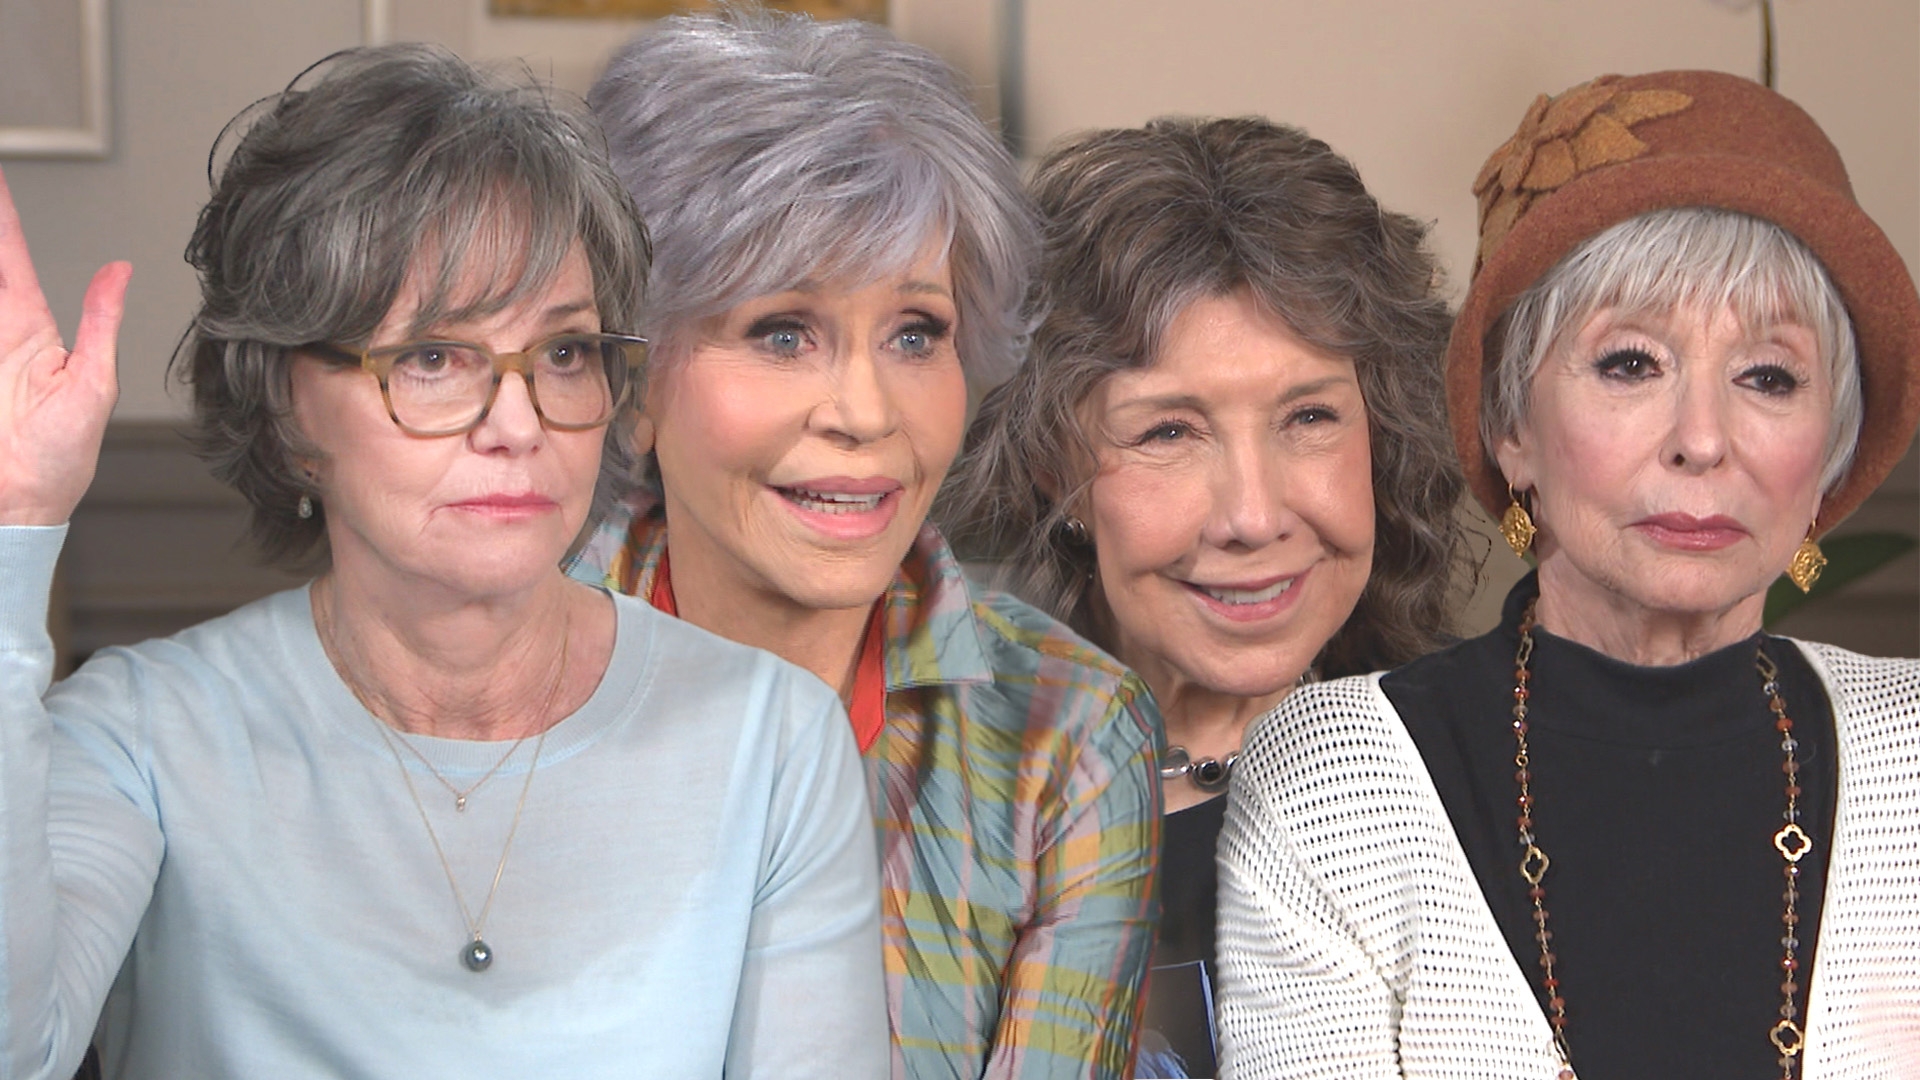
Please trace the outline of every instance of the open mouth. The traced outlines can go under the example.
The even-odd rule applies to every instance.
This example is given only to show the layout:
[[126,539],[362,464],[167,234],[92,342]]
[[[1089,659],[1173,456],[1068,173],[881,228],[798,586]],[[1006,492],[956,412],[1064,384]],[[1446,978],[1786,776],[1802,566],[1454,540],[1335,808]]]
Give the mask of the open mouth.
[[825,514],[847,514],[870,513],[878,510],[889,493],[856,494],[841,492],[822,492],[799,488],[775,487],[776,491],[787,500],[808,511]]
[[1289,577],[1257,590],[1229,588],[1220,588],[1196,585],[1191,586],[1222,604],[1238,606],[1265,603],[1282,595],[1292,587],[1297,578]]

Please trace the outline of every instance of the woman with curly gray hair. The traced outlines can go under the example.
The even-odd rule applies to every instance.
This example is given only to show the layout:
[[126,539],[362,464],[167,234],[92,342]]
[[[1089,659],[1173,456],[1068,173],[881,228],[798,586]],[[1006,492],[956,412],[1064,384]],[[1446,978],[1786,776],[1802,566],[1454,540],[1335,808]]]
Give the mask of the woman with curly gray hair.
[[[200,444],[218,476],[241,491],[270,554],[324,567],[315,580],[164,640],[103,652],[51,689],[47,587],[71,511],[88,486],[114,395],[114,342],[129,270],[117,263],[96,277],[72,352],[64,349],[0,183],[0,822],[0,1074],[68,1078],[97,1029],[106,1075],[118,1077],[601,1075],[876,1075],[886,1067],[875,858],[857,760],[834,695],[794,667],[565,578],[557,566],[583,528],[645,350],[630,331],[648,243],[590,121],[531,84],[495,78],[429,46],[342,52],[236,120],[188,255],[201,274],[202,304],[176,356],[192,388]],[[699,785],[635,785],[642,769],[702,777]]]
[[1348,161],[1296,129],[1251,119],[1159,120],[1140,129],[1095,131],[1054,149],[1033,181],[1047,225],[1040,291],[1047,307],[1028,366],[987,398],[939,511],[962,551],[1001,561],[1014,589],[1111,651],[1145,678],[1166,721],[1163,906],[1140,1075],[1212,1076],[1213,856],[1230,772],[1247,726],[1305,677],[1365,672],[1416,657],[1440,644],[1462,538],[1452,513],[1463,486],[1448,454],[1439,366],[1450,322],[1418,223],[1380,208]]
[[591,94],[619,171],[647,218],[656,245],[644,329],[655,345],[638,442],[651,451],[652,483],[590,541],[577,569],[700,626],[800,663],[841,692],[865,753],[882,851],[881,897],[896,1076],[1122,1077],[1130,1066],[1139,987],[1150,950],[1158,813],[1153,753],[1157,717],[1139,680],[1030,605],[969,583],[926,512],[962,441],[970,380],[1000,378],[1023,354],[1034,217],[1007,152],[975,114],[955,74],[937,58],[866,23],[829,23],[736,10],[717,17],[666,19],[620,52]]

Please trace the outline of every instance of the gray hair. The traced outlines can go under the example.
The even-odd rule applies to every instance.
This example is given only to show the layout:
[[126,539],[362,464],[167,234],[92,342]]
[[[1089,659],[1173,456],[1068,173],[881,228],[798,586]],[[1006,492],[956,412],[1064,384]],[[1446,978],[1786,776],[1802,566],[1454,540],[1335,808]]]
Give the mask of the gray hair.
[[1614,308],[1630,315],[1660,314],[1685,306],[1728,307],[1748,330],[1790,321],[1811,328],[1834,390],[1834,420],[1825,446],[1821,490],[1831,490],[1846,473],[1859,437],[1863,408],[1854,329],[1841,296],[1821,262],[1800,240],[1772,222],[1735,211],[1703,206],[1652,211],[1616,224],[1575,248],[1520,297],[1498,327],[1498,370],[1483,384],[1482,441],[1489,449],[1517,431],[1528,415],[1531,384],[1545,358],[1602,309]]
[[665,18],[619,51],[588,97],[610,143],[615,168],[640,206],[656,244],[643,330],[656,344],[656,357],[676,358],[694,345],[702,323],[747,300],[813,282],[865,283],[912,266],[931,241],[946,247],[956,292],[958,353],[976,386],[1003,379],[1022,359],[1030,323],[1024,306],[1033,256],[1034,216],[1008,152],[975,114],[956,72],[935,56],[863,21],[822,22],[750,9],[728,9],[719,14]]
[[1093,553],[1062,526],[1090,482],[1096,448],[1079,412],[1104,380],[1119,372],[1152,367],[1173,320],[1194,301],[1245,291],[1310,345],[1354,361],[1368,415],[1377,541],[1373,573],[1353,615],[1321,654],[1323,675],[1364,672],[1414,658],[1442,645],[1466,540],[1453,511],[1463,491],[1444,420],[1442,361],[1451,322],[1423,224],[1380,208],[1349,161],[1303,131],[1259,119],[1159,119],[1142,128],[1089,132],[1053,149],[1033,180],[1046,228],[1039,290],[1045,311],[1027,366],[985,400],[935,513],[964,555],[1005,560],[1014,590],[1101,644],[1099,620],[1089,606]]
[[[304,519],[295,514],[300,497],[317,494],[296,461],[318,455],[293,421],[290,372],[296,348],[313,343],[364,344],[387,315],[404,282],[416,274],[424,285],[414,330],[497,312],[547,289],[576,243],[586,251],[602,326],[615,332],[632,328],[648,265],[647,239],[628,197],[606,162],[604,143],[582,108],[564,107],[528,77],[508,78],[481,71],[435,45],[399,45],[337,52],[296,77],[286,90],[243,111],[220,135],[208,166],[212,192],[186,251],[201,280],[202,302],[171,363],[192,390],[197,447],[218,478],[236,488],[251,504],[251,534],[270,560],[307,567],[327,559],[323,513]],[[624,423],[609,424],[595,509],[614,502],[633,467]]]

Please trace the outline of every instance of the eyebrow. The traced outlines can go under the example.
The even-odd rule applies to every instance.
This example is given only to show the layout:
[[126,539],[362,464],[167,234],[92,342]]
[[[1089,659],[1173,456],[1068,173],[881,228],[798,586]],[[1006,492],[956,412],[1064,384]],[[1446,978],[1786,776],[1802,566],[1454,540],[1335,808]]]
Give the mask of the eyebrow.
[[[1188,393],[1171,393],[1160,395],[1131,399],[1117,404],[1117,409],[1189,409],[1200,412],[1207,411],[1207,403],[1200,398]],[[1293,385],[1275,400],[1277,404],[1284,404],[1315,395],[1341,385],[1358,385],[1357,377],[1336,374]]]
[[[558,304],[548,308],[540,314],[541,323],[552,323],[593,311],[597,305],[593,298],[584,298],[574,302]],[[418,338],[424,335],[434,335],[436,331],[434,325],[424,324],[415,321],[409,325],[406,337],[411,338]],[[450,332],[439,336],[446,337],[455,332]]]
[[[898,292],[909,294],[932,295],[951,298],[951,289],[934,282],[915,279],[901,283]],[[807,278],[779,292],[817,295],[828,290],[829,286],[815,279]]]

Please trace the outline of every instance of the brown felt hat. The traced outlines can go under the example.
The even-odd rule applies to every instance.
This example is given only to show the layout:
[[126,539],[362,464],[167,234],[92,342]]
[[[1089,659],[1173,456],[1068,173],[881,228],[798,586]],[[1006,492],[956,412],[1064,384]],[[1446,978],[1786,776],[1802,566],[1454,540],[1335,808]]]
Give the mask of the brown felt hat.
[[1864,415],[1854,460],[1847,474],[1823,502],[1815,530],[1823,533],[1857,507],[1905,454],[1920,417],[1920,296],[1905,265],[1887,237],[1857,204],[1839,154],[1814,121],[1794,103],[1753,81],[1724,73],[1676,71],[1628,77],[1607,76],[1531,104],[1517,133],[1493,153],[1474,185],[1480,208],[1480,242],[1471,286],[1456,323],[1447,356],[1448,404],[1457,451],[1474,495],[1496,520],[1509,502],[1505,482],[1481,440],[1482,377],[1499,358],[1488,351],[1488,332],[1516,299],[1577,246],[1613,225],[1652,210],[1699,206],[1743,212],[1777,224],[1807,245],[1833,278],[1853,322],[1859,349]]

